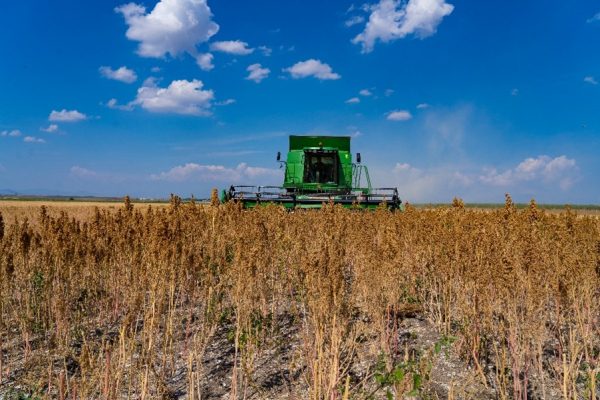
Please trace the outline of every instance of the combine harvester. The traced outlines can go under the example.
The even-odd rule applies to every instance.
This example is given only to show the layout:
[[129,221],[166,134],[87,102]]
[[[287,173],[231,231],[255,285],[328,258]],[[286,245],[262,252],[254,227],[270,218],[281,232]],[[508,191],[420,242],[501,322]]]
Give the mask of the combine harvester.
[[[374,209],[383,204],[391,210],[403,209],[397,188],[372,188],[367,166],[361,164],[360,152],[356,154],[356,162],[352,162],[352,155],[350,151],[350,137],[328,136],[290,136],[287,160],[281,161],[281,152],[277,152],[277,162],[286,167],[283,186],[231,186],[228,191],[224,190],[221,197],[224,202],[231,200],[242,203],[245,208],[251,208],[272,203],[281,205],[288,209],[305,209],[320,208],[326,203],[332,202],[347,208]],[[366,186],[361,183],[364,178]]]

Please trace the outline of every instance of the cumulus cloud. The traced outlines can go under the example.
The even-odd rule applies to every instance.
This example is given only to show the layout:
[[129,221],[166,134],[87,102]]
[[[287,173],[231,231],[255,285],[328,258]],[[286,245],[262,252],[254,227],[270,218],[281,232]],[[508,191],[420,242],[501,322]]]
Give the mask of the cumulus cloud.
[[101,66],[99,69],[100,74],[105,78],[120,81],[126,83],[132,83],[136,81],[137,77],[136,72],[124,66],[119,67],[118,69],[114,70],[110,67],[106,66]]
[[57,124],[50,124],[48,127],[44,128],[40,128],[40,130],[48,133],[52,133],[58,131],[58,127],[59,128]]
[[267,57],[271,56],[272,52],[272,49],[267,46],[261,45],[263,46],[259,46],[258,49],[263,55]]
[[267,78],[270,73],[270,69],[266,68],[263,68],[258,62],[247,67],[246,71],[247,70],[250,74],[244,79],[255,81],[253,82],[260,83],[263,79]]
[[213,51],[223,52],[225,53],[237,55],[247,55],[253,53],[254,49],[248,47],[248,43],[242,41],[236,40],[231,41],[220,41],[211,43],[210,48]]
[[24,142],[29,143],[45,143],[45,140],[43,139],[31,136],[25,136],[23,140]]
[[230,105],[235,103],[236,101],[236,100],[231,98],[229,99],[228,99],[214,103],[217,106],[225,106]]
[[97,178],[101,175],[100,174],[96,172],[86,168],[78,166],[72,166],[70,170],[70,174],[72,177],[83,178]]
[[544,155],[533,158],[528,158],[518,164],[516,167],[500,172],[495,168],[486,168],[483,174],[479,176],[479,180],[484,183],[496,186],[507,186],[522,182],[540,180],[546,183],[558,182],[560,189],[567,190],[572,186],[576,179],[575,174],[577,170],[576,160],[567,158],[564,154],[554,158]]
[[390,112],[387,115],[387,119],[393,121],[404,121],[412,119],[412,115],[409,111],[405,110],[395,110]]
[[5,137],[18,137],[22,135],[22,133],[20,130],[16,129],[14,130],[9,130],[11,131],[5,130],[0,132],[0,136]]
[[453,12],[454,6],[445,2],[445,0],[409,0],[408,2],[400,0],[381,0],[376,4],[370,7],[370,15],[363,31],[351,40],[355,44],[361,44],[363,53],[368,53],[372,51],[376,42],[380,41],[384,43],[400,39],[412,34],[421,39],[428,37],[436,33],[437,27],[445,17]]
[[196,62],[199,67],[203,70],[205,71],[209,71],[213,69],[214,67],[213,60],[214,56],[210,53],[203,53],[196,56]]
[[143,108],[151,112],[160,113],[172,113],[186,115],[206,116],[211,114],[210,110],[215,93],[211,90],[203,90],[203,83],[199,80],[195,79],[191,81],[183,80],[174,80],[165,88],[158,87],[153,79],[147,79],[143,86],[138,89],[136,98],[131,104],[139,105]]
[[97,171],[77,165],[71,167],[68,174],[70,178],[78,180],[82,183],[85,181],[92,182],[93,184],[102,183],[110,183],[112,188],[114,184],[121,184],[132,180],[138,181],[140,178],[133,175],[118,173],[113,173],[101,171]]
[[360,103],[360,98],[356,97],[353,97],[346,100],[345,103],[350,104],[355,104]]
[[207,41],[218,32],[219,26],[212,19],[212,14],[205,0],[161,0],[156,4],[151,12],[147,13],[145,7],[134,3],[128,3],[115,8],[116,12],[122,14],[128,27],[126,34],[127,39],[139,42],[137,53],[141,56],[159,58],[169,54],[173,56],[186,52],[193,56],[197,54],[196,45]]
[[587,20],[587,23],[591,23],[595,22],[600,21],[600,11],[593,16]]
[[297,79],[309,77],[314,77],[321,80],[336,80],[342,77],[338,74],[333,72],[331,67],[327,64],[315,59],[311,59],[299,62],[288,68],[284,69],[285,72],[289,72],[292,78]]
[[63,109],[59,111],[53,110],[50,114],[48,119],[52,122],[74,122],[81,121],[87,119],[86,115],[76,110],[69,110]]
[[347,27],[351,27],[355,25],[363,23],[365,19],[362,15],[359,15],[351,17],[345,21],[345,26]]
[[431,106],[427,103],[421,103],[416,106],[417,109],[426,109],[430,107]]
[[583,79],[584,81],[585,82],[593,85],[597,85],[598,83],[596,79],[592,76],[587,76]]
[[364,97],[371,96],[372,96],[372,92],[368,89],[363,89],[359,91],[359,94],[362,96],[366,96]]
[[474,180],[467,175],[457,171],[451,167],[434,167],[425,169],[416,167],[408,163],[396,163],[391,172],[391,176],[387,177],[385,184],[389,186],[391,182],[400,189],[401,197],[409,202],[420,201],[437,201],[449,199],[453,196],[457,196],[467,188],[471,186]]
[[116,109],[120,110],[129,111],[133,110],[133,105],[132,103],[124,104],[119,104],[117,100],[118,99],[112,98],[107,101],[106,106],[111,109]]
[[209,181],[220,182],[237,183],[245,181],[253,181],[257,178],[271,178],[280,177],[281,171],[277,169],[271,169],[259,167],[253,167],[243,163],[238,164],[236,168],[231,168],[220,165],[205,165],[194,163],[188,163],[183,165],[177,166],[165,172],[154,174],[150,176],[151,180],[180,182],[189,181]]
[[388,186],[392,184],[400,189],[401,197],[409,201],[448,201],[454,196],[471,198],[471,201],[493,201],[497,197],[508,191],[512,194],[523,196],[542,196],[547,193],[555,193],[557,188],[567,192],[578,180],[578,170],[575,160],[562,155],[554,158],[546,156],[533,157],[525,159],[514,167],[501,171],[495,168],[487,168],[459,166],[450,164],[419,168],[405,162],[397,162],[391,170],[373,171],[372,175],[377,179],[385,179],[381,182],[375,182],[376,185],[381,184]]
[[348,126],[345,128],[349,131],[349,135],[352,137],[356,137],[355,138],[363,135],[362,133],[357,126],[351,125],[349,126]]

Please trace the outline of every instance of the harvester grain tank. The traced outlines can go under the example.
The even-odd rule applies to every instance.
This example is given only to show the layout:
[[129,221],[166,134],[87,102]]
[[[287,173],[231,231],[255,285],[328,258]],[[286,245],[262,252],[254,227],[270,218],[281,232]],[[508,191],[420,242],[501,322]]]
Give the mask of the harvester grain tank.
[[361,157],[359,152],[353,162],[350,147],[350,137],[338,136],[293,136],[289,136],[289,149],[286,160],[281,160],[281,153],[277,152],[277,161],[285,170],[283,186],[255,186],[241,185],[231,186],[228,191],[223,190],[222,201],[234,200],[240,202],[247,208],[270,203],[280,204],[289,209],[305,208],[321,208],[323,204],[331,202],[350,208],[374,209],[382,204],[393,210],[402,209],[402,204],[396,187],[372,188],[368,168],[361,163]]

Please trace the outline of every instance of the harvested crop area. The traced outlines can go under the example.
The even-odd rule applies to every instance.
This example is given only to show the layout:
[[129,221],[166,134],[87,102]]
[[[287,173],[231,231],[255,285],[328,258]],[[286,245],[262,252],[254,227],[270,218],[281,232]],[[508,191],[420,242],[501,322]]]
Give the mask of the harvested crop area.
[[167,207],[124,205],[115,210],[94,208],[84,221],[64,212],[49,214],[47,208],[37,206],[31,217],[0,221],[0,398],[114,399],[118,398],[347,399],[419,398],[424,399],[597,399],[600,395],[600,219],[569,210],[549,214],[532,203],[528,209],[517,210],[508,196],[505,208],[483,211],[465,209],[459,200],[446,208],[364,212],[329,205],[320,210],[288,212],[272,205],[244,211],[234,203],[209,206],[182,202],[175,196]]

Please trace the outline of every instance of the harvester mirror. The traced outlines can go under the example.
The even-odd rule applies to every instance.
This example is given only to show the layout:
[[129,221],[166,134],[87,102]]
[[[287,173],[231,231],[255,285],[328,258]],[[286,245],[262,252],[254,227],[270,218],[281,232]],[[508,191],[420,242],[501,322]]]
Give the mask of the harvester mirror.
[[280,161],[281,159],[281,152],[277,152],[277,161]]
[[357,163],[361,163],[361,154],[359,153],[356,154],[356,159]]

